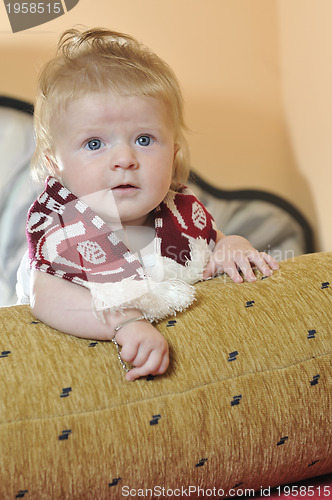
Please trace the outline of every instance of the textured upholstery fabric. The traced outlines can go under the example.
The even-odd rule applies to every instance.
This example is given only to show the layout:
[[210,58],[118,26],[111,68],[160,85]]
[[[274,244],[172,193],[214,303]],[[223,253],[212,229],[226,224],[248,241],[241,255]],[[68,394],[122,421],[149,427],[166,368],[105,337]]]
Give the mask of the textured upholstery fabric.
[[163,486],[174,499],[182,488],[192,488],[190,498],[203,498],[203,489],[214,491],[217,499],[232,489],[258,489],[332,472],[331,435],[331,358],[332,294],[332,253],[316,253],[302,256],[282,263],[281,269],[270,278],[259,277],[256,283],[235,284],[223,276],[197,285],[197,302],[188,310],[157,325],[170,343],[171,366],[164,376],[143,378],[133,383],[126,382],[113,343],[74,338],[54,330],[35,320],[27,306],[0,307],[0,375],[2,383],[0,409],[0,498],[53,499],[115,499],[144,496],[148,487],[153,492],[145,498],[158,498]]

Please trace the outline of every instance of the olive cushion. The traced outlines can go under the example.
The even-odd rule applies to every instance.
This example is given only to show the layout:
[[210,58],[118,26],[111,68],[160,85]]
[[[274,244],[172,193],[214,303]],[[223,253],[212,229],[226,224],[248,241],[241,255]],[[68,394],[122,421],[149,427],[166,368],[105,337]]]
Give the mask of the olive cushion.
[[187,310],[156,325],[169,342],[171,361],[168,371],[162,376],[149,376],[131,383],[127,382],[113,343],[75,338],[55,330],[36,320],[31,314],[29,306],[0,307],[0,367],[1,387],[0,410],[0,499],[116,499],[139,496],[157,498],[167,493],[170,497],[223,497],[231,491],[256,490],[332,472],[331,429],[332,253],[316,253],[301,256],[282,262],[279,271],[267,279],[257,273],[257,282],[236,284],[224,276],[197,284],[197,301]]

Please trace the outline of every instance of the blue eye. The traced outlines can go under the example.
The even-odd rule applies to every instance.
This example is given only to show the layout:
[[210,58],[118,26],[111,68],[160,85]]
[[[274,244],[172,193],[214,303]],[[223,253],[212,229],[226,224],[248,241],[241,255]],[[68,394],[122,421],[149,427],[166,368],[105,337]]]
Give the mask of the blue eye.
[[97,139],[91,139],[86,143],[85,148],[86,148],[92,151],[97,150],[101,148],[103,144],[101,140]]
[[150,145],[152,141],[151,137],[150,137],[146,135],[143,135],[139,137],[138,138],[136,141],[137,144],[141,146],[148,146]]

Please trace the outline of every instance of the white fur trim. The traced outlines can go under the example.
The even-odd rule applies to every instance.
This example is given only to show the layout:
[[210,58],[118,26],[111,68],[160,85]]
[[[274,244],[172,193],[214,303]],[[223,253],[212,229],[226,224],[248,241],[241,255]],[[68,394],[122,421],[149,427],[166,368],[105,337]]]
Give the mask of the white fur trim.
[[191,286],[179,280],[175,279],[159,282],[157,282],[150,278],[143,280],[136,280],[128,278],[119,282],[113,283],[93,283],[89,282],[86,286],[90,289],[92,295],[94,308],[97,313],[107,310],[118,311],[122,311],[129,308],[139,309],[146,318],[150,321],[158,321],[168,316],[184,310],[195,300],[195,289]]
[[158,255],[146,256],[145,262],[153,260],[153,266],[146,266],[149,276],[142,280],[136,280],[131,277],[115,283],[97,283],[89,282],[84,285],[91,290],[94,307],[97,313],[107,310],[120,311],[130,308],[138,308],[149,321],[159,321],[168,316],[184,310],[195,301],[195,290],[191,285],[203,279],[203,271],[212,252],[205,240],[200,238],[190,241],[191,258],[184,266],[169,258]]

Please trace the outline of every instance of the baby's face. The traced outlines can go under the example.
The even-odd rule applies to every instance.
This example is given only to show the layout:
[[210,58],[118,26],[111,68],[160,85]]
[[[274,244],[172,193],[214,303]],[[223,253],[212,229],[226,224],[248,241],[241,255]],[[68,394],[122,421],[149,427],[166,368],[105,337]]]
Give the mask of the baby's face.
[[173,162],[178,148],[175,143],[173,126],[164,103],[151,97],[143,96],[121,96],[111,93],[96,93],[88,94],[81,98],[70,103],[65,112],[60,114],[54,125],[54,152],[57,163],[55,167],[58,175],[65,186],[89,205],[105,222],[115,225],[120,220],[123,225],[143,225],[147,223],[148,214],[159,205],[167,193],[172,179]]

